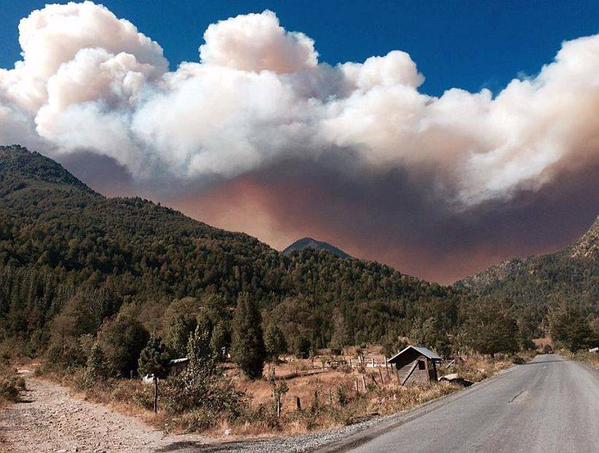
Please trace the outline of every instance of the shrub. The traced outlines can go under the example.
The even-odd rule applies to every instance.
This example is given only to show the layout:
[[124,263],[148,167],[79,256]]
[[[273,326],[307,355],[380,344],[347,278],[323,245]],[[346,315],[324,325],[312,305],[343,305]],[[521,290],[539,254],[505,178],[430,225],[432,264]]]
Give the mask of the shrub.
[[96,341],[92,347],[87,361],[86,372],[86,377],[90,384],[98,380],[103,380],[107,378],[107,367],[105,357],[102,350]]
[[84,351],[79,343],[73,339],[69,341],[52,342],[46,352],[46,357],[47,363],[50,368],[56,368],[65,369],[83,366],[86,362],[85,352]]
[[202,332],[198,327],[189,339],[187,353],[189,360],[187,367],[177,375],[169,379],[163,387],[162,399],[165,409],[172,414],[182,414],[186,412],[201,410],[215,414],[224,412],[234,416],[239,415],[243,404],[243,394],[235,390],[232,384],[224,380],[217,366],[216,358],[210,346],[210,332]]
[[350,394],[347,388],[343,386],[339,386],[336,391],[337,401],[339,405],[343,407],[348,405],[350,401]]
[[0,401],[17,402],[22,392],[26,390],[25,380],[16,374],[15,370],[7,366],[2,366],[0,369]]
[[518,364],[516,365],[524,364],[525,362],[525,361],[522,357],[518,355],[513,355],[515,356],[512,356],[511,360],[513,364]]

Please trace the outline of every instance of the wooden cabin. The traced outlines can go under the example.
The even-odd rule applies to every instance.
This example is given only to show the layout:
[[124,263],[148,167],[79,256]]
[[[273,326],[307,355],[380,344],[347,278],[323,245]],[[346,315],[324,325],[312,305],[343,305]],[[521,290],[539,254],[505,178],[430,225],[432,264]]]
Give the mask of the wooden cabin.
[[422,384],[437,381],[437,366],[442,359],[436,353],[424,347],[419,347],[410,345],[394,356],[389,359],[388,363],[394,365],[399,372],[402,386],[414,383]]

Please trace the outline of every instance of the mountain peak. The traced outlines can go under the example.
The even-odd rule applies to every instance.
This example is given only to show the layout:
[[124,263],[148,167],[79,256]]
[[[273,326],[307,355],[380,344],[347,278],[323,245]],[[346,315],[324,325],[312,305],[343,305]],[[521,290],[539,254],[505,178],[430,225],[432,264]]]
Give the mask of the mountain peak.
[[282,253],[287,256],[294,252],[298,251],[298,252],[309,248],[314,250],[321,251],[321,250],[326,251],[340,258],[347,259],[353,258],[351,256],[342,250],[326,242],[316,240],[310,237],[305,237],[296,241],[287,247]]
[[87,186],[70,173],[61,165],[53,160],[44,156],[37,152],[31,152],[24,147],[17,145],[12,145],[8,146],[0,146],[0,179],[7,178],[18,179],[22,181],[36,181],[57,184],[73,186],[89,191],[92,191]]

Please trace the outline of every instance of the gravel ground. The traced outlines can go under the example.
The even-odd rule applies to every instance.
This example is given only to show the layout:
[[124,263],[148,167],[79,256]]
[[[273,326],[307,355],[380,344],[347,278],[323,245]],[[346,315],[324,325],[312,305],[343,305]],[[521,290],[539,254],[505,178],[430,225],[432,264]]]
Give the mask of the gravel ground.
[[168,436],[135,418],[115,412],[104,406],[81,400],[73,396],[68,389],[50,382],[29,377],[30,372],[24,372],[28,390],[22,401],[3,410],[0,414],[0,434],[8,446],[0,444],[0,450],[7,449],[18,453],[59,452],[153,452],[171,445],[186,443],[200,446],[205,441],[199,436]]

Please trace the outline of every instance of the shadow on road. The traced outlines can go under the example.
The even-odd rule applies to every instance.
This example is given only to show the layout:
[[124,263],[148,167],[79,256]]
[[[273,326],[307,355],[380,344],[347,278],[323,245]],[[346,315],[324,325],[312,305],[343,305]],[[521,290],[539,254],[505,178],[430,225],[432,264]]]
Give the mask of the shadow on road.
[[[166,453],[189,449],[196,449],[203,452],[220,452],[234,450],[236,446],[243,445],[247,446],[249,441],[238,441],[216,444],[205,444],[201,442],[187,441],[181,441],[179,442],[174,442],[168,445],[155,450],[155,452]],[[261,443],[259,440],[254,442],[257,445]]]
[[544,360],[546,361],[533,362],[529,362],[521,364],[519,364],[525,366],[536,365],[542,365],[550,363],[564,363],[567,361],[563,360]]

